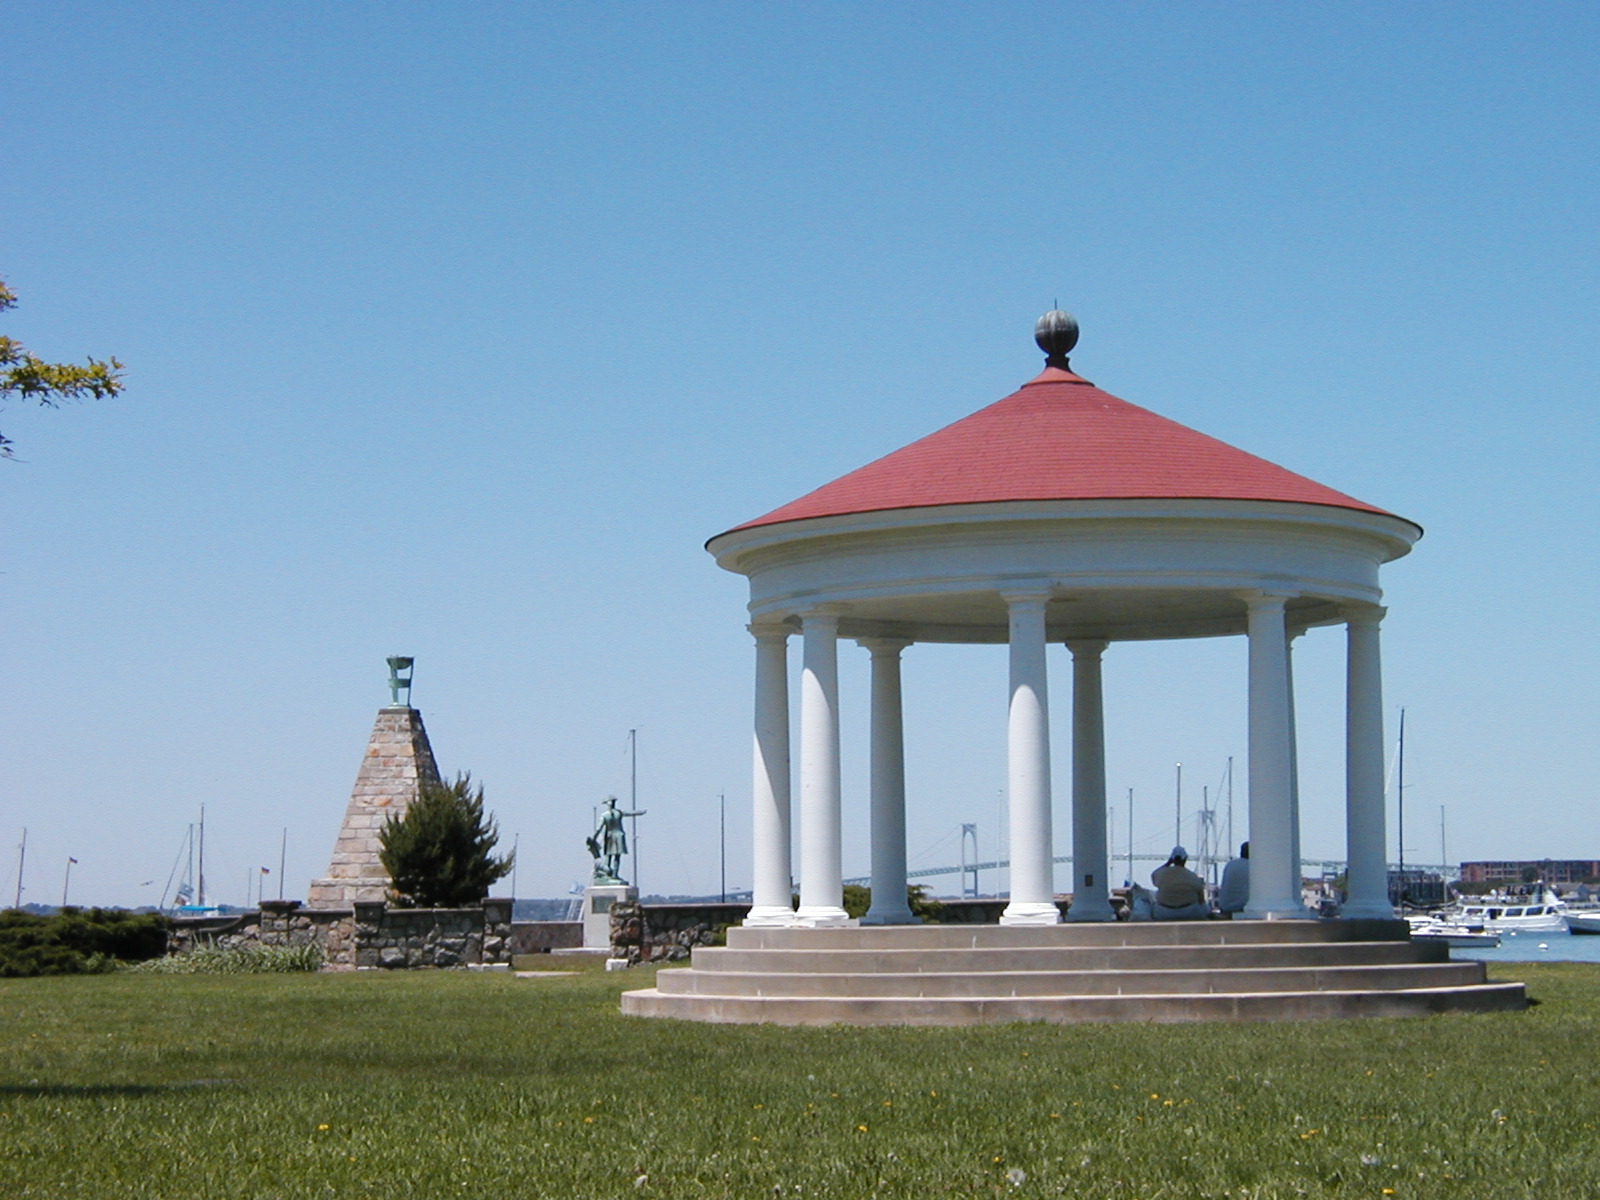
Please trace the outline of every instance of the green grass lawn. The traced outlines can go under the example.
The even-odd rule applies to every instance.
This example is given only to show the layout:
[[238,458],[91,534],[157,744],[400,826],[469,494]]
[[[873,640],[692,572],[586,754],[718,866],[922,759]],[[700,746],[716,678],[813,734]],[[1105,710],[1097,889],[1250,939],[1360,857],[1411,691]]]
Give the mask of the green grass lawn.
[[650,984],[651,971],[526,979],[459,972],[210,977],[116,975],[0,981],[0,1198],[39,1197],[667,1197],[1071,1196],[1128,1200],[1216,1197],[1580,1198],[1600,1193],[1600,966],[1556,964],[1496,968],[1497,976],[1526,979],[1542,1005],[1526,1013],[1258,1026],[1012,1026],[960,1029],[797,1029],[712,1026],[621,1018],[617,992]]

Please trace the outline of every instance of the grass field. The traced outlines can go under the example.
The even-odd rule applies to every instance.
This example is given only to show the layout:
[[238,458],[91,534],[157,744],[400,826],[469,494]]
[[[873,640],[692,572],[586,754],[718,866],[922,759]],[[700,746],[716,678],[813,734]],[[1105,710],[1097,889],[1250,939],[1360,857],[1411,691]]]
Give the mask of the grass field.
[[651,983],[651,971],[520,978],[451,972],[222,977],[130,975],[4,980],[0,992],[0,1197],[244,1197],[906,1197],[1004,1195],[1148,1200],[1211,1197],[1580,1198],[1600,1192],[1600,966],[1556,964],[1499,968],[1501,977],[1526,979],[1541,1005],[1527,1013],[1265,1026],[1010,1026],[955,1030],[722,1027],[622,1019],[616,993]]

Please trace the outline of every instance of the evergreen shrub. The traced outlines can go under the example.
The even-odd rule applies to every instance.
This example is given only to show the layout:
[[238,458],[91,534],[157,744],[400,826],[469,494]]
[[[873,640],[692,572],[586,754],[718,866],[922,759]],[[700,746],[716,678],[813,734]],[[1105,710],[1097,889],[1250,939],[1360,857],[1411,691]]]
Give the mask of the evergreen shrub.
[[510,872],[514,856],[495,857],[492,852],[499,838],[496,822],[484,814],[483,787],[473,788],[469,772],[458,776],[452,784],[432,783],[422,785],[419,795],[401,818],[390,817],[380,831],[380,859],[392,882],[395,902],[405,907],[456,907],[479,904],[488,894],[490,885]]

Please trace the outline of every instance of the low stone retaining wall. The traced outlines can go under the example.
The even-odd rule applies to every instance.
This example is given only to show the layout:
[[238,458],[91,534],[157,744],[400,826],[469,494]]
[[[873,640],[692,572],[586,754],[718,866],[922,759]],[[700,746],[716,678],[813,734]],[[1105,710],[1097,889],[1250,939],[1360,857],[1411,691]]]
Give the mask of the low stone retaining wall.
[[206,942],[226,948],[315,944],[321,946],[330,969],[440,967],[509,965],[512,952],[511,900],[487,899],[481,907],[453,909],[393,908],[382,902],[358,903],[349,908],[303,908],[299,901],[266,901],[259,909],[229,917],[177,918],[169,938],[169,953],[181,952]]
[[511,954],[517,955],[549,953],[553,950],[580,948],[583,943],[583,923],[579,921],[543,921],[539,922],[514,922],[511,927]]
[[[611,909],[612,958],[626,960],[628,964],[686,960],[695,946],[723,945],[723,930],[741,923],[751,907],[746,903],[647,904],[618,902]],[[939,913],[926,919],[928,923],[947,925],[997,924],[1008,902],[1004,899],[941,899]],[[1057,898],[1057,906],[1065,918],[1070,903],[1067,898]],[[1116,897],[1112,902],[1119,915],[1123,906]]]
[[617,902],[610,909],[612,958],[626,960],[629,965],[652,962],[677,961],[688,958],[694,946],[722,945],[724,929],[743,921],[750,909],[749,903],[642,904],[635,902]]

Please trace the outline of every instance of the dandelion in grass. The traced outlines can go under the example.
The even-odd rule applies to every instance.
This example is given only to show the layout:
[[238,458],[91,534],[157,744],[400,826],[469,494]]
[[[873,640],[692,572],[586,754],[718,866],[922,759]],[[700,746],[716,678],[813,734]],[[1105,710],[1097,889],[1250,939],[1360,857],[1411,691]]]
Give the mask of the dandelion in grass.
[[1382,1161],[1381,1156],[1369,1153],[1361,1155],[1360,1161],[1363,1166],[1371,1167],[1381,1165]]
[[325,1123],[317,1125],[317,1130],[320,1132],[324,1132],[330,1130],[330,1125]]
[[865,1124],[858,1124],[855,1129],[859,1132],[867,1132],[869,1127]]
[[1014,1188],[1020,1186],[1027,1178],[1025,1171],[1019,1168],[1010,1168],[1006,1173],[1006,1178],[1010,1186]]

